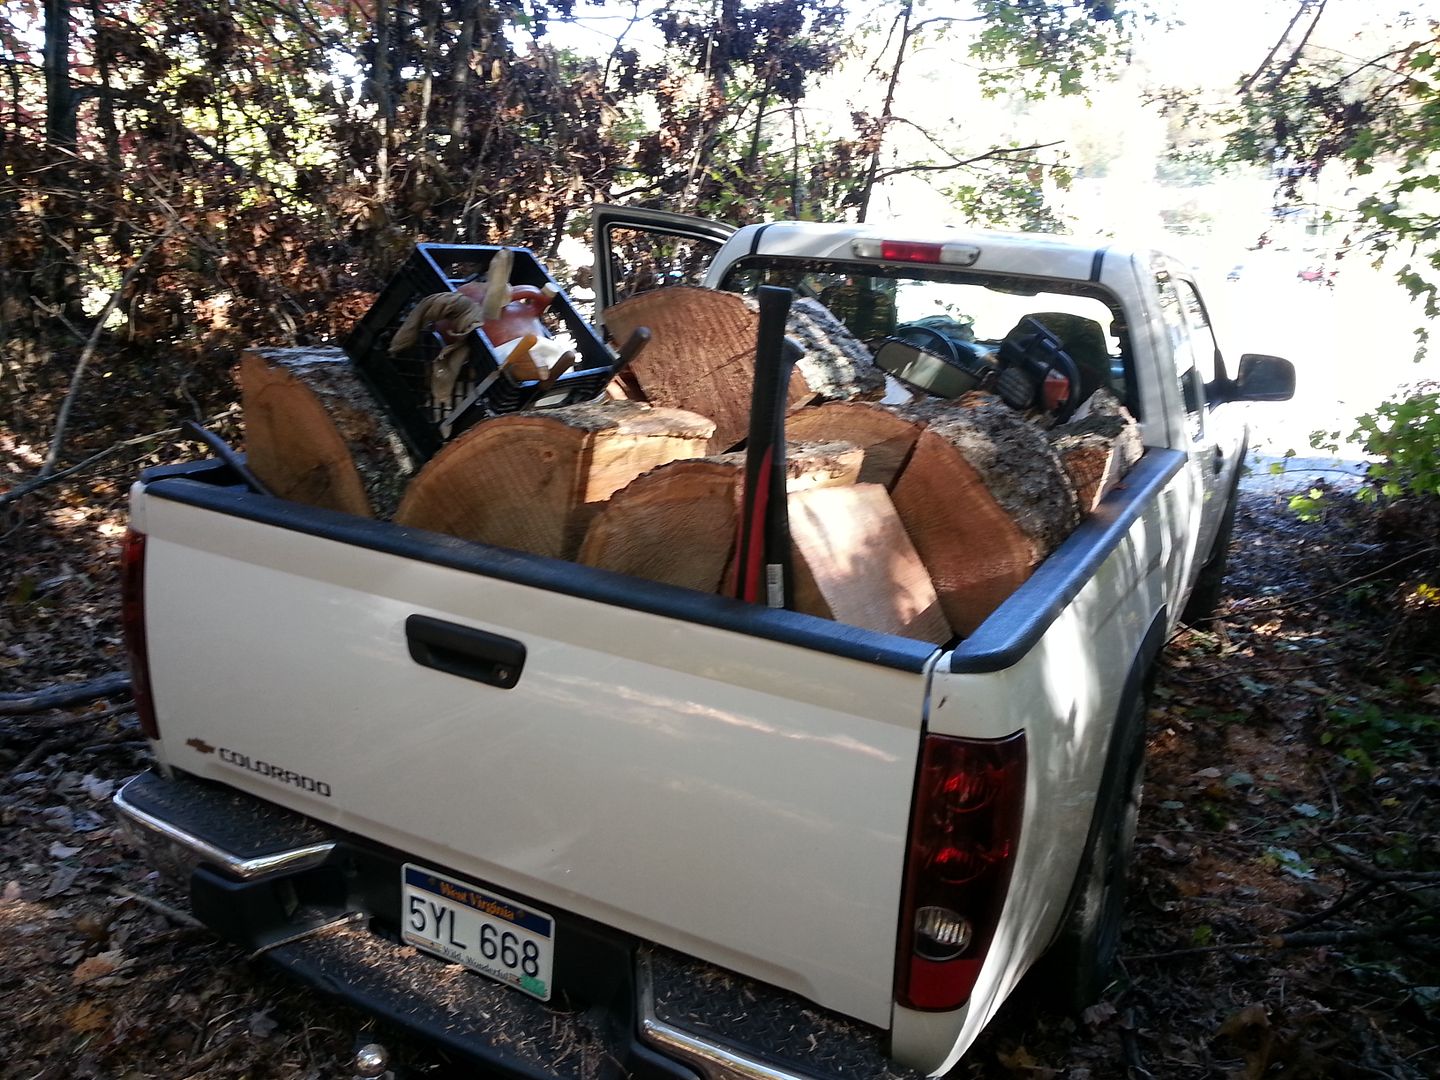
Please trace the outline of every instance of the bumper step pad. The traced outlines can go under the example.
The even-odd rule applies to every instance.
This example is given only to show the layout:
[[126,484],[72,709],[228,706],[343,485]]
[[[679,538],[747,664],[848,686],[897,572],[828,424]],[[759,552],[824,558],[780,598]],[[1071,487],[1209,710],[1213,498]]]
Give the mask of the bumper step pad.
[[[417,1033],[466,1058],[480,1060],[508,1074],[538,1080],[618,1080],[622,1077],[647,1075],[638,1062],[622,1063],[632,1049],[611,1027],[603,1010],[566,1013],[469,972],[461,967],[389,941],[360,926],[336,925],[267,951],[266,959],[318,988],[341,997]],[[667,1063],[664,1073],[648,1074],[677,1077],[676,1066]]]
[[923,1075],[895,1063],[885,1054],[886,1034],[880,1029],[831,1013],[798,996],[665,949],[650,947],[641,950],[641,987],[650,990],[642,1009],[648,1038],[671,1053],[696,1062],[718,1060],[714,1051],[728,1051],[781,1077],[855,1078],[859,1080],[923,1080]]

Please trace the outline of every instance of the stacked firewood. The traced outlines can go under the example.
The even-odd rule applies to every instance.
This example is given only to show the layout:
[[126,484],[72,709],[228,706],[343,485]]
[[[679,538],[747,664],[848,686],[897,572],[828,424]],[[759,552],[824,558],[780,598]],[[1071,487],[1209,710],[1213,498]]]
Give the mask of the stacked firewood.
[[[676,286],[637,296],[603,313],[606,327],[617,340],[648,326],[652,341],[598,402],[491,417],[457,436],[419,470],[337,352],[258,350],[242,363],[250,466],[283,497],[660,582],[713,593],[731,594],[757,325],[754,309],[734,294]],[[1111,393],[1099,390],[1073,422],[1048,430],[985,392],[896,406],[880,404],[886,382],[865,349],[822,306],[802,300],[792,307],[788,330],[806,349],[789,385],[786,468],[796,610],[872,630],[941,643],[972,633],[1101,501],[1142,453],[1138,426]]]

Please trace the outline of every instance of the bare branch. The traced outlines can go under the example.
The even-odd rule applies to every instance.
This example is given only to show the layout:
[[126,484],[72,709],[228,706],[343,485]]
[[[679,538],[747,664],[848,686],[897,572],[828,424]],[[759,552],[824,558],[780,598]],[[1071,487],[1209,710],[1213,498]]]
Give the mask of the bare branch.
[[40,473],[42,479],[54,472],[61,451],[70,413],[80,385],[108,318],[146,261],[174,231],[173,226],[154,239],[126,271],[121,280],[96,318],[94,328],[78,360],[67,392],[57,416],[55,430],[49,452]]

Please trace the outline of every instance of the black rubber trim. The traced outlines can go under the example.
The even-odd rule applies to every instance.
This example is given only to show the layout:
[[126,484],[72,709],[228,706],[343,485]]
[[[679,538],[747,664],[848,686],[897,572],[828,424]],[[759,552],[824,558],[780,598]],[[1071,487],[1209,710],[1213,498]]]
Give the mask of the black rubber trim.
[[761,238],[775,223],[769,222],[758,226],[752,237],[749,254],[753,256],[758,254]]
[[1095,251],[1092,259],[1092,263],[1089,280],[1095,283],[1100,283],[1104,259],[1108,247],[1101,247]]
[[950,657],[951,673],[982,673],[1002,670],[1015,664],[1028,652],[1116,548],[1132,526],[1170,480],[1183,468],[1187,457],[1182,451],[1151,448],[1098,507],[1006,602],[979,627]]
[[922,673],[939,650],[935,644],[866,630],[799,613],[773,609],[566,562],[262,496],[241,489],[216,487],[202,481],[201,470],[180,475],[160,471],[143,473],[147,495],[325,539],[604,604],[623,607],[818,651],[895,670]]

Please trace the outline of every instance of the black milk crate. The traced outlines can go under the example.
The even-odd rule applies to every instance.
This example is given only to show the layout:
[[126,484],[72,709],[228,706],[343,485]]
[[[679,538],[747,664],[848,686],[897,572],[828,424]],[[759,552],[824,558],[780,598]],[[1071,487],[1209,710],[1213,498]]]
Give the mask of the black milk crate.
[[[437,333],[426,331],[414,347],[392,356],[389,351],[392,338],[416,304],[426,296],[454,289],[484,275],[499,246],[421,243],[345,340],[343,348],[383,403],[414,451],[425,459],[434,454],[444,441],[440,424],[498,366],[493,345],[480,329],[470,335],[469,355],[447,401],[433,401],[430,380],[431,365],[444,345]],[[557,321],[574,342],[580,358],[543,396],[543,404],[550,406],[589,401],[601,393],[611,377],[615,356],[574,308],[568,296],[529,250],[511,247],[514,257],[509,284],[543,287],[548,284],[559,290],[541,318],[555,330]],[[516,410],[530,404],[538,383],[534,380],[514,382],[504,373],[487,390],[478,408],[466,411],[465,421]]]

